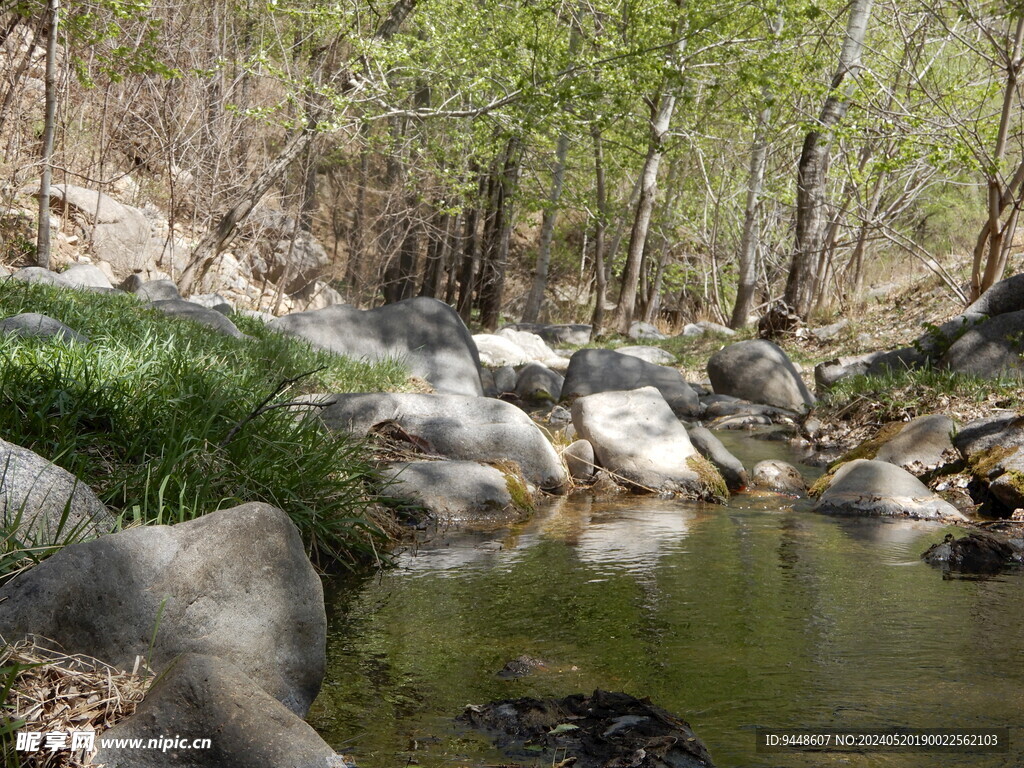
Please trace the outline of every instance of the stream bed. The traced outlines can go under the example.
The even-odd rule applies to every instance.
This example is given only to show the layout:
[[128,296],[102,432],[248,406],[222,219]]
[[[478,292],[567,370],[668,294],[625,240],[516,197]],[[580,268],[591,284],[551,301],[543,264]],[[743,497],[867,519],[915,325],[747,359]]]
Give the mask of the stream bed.
[[[987,578],[948,578],[919,559],[929,544],[941,540],[947,528],[929,523],[831,518],[810,513],[808,501],[740,494],[724,507],[629,496],[599,501],[586,496],[552,500],[525,522],[492,530],[440,535],[398,556],[399,567],[370,578],[340,580],[327,584],[329,670],[309,720],[329,743],[364,768],[525,765],[550,766],[550,756],[533,760],[499,754],[483,735],[461,728],[452,721],[466,706],[503,698],[561,696],[602,688],[644,697],[690,722],[719,766],[1019,766],[1024,758],[1024,575],[1014,571]],[[756,751],[756,726],[791,729],[950,728],[1011,727],[1007,753],[763,753]],[[764,457],[797,462],[787,445],[724,433],[722,440],[749,467]],[[517,680],[497,675],[507,662],[524,654],[545,661],[547,666]]]

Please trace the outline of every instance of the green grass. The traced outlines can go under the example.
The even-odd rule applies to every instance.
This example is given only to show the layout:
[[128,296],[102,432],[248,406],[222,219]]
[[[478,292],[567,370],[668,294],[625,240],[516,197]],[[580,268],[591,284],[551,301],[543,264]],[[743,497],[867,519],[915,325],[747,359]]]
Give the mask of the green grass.
[[879,421],[894,421],[937,412],[948,412],[955,401],[993,408],[1019,409],[1024,403],[1024,393],[1017,379],[989,379],[947,370],[927,368],[890,370],[881,375],[871,376],[861,375],[840,379],[818,407],[834,412],[850,411],[862,404],[869,406]]
[[[172,318],[145,307],[131,296],[62,290],[8,280],[0,282],[0,317],[31,311],[53,316],[91,339],[88,346],[0,335],[0,437],[32,450],[78,476],[127,524],[178,522],[243,502],[264,501],[284,509],[298,525],[311,554],[322,562],[358,563],[374,555],[384,537],[370,516],[366,482],[375,478],[362,443],[328,434],[294,408],[276,408],[249,418],[285,379],[300,379],[271,399],[270,403],[300,401],[309,393],[401,389],[408,375],[398,362],[369,365],[316,350],[299,341],[268,332],[260,322],[239,316],[232,319],[252,339],[233,339],[186,320]],[[0,562],[15,549],[18,545],[0,531]]]

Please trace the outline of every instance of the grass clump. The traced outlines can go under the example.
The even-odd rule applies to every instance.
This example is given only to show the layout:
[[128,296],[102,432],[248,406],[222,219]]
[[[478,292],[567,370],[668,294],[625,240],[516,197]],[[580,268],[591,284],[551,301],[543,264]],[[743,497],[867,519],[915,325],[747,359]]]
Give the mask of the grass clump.
[[58,289],[8,280],[0,283],[0,317],[33,311],[54,317],[90,339],[89,345],[0,335],[0,437],[34,451],[77,476],[127,523],[172,523],[244,502],[263,501],[284,509],[297,524],[314,558],[353,564],[374,556],[381,532],[373,520],[363,482],[374,475],[362,442],[326,433],[296,407],[259,407],[303,402],[312,393],[401,389],[408,376],[398,362],[362,363],[311,348],[308,344],[267,331],[259,321],[237,316],[232,318],[249,339],[229,338],[188,320],[170,317],[146,307],[131,296]]

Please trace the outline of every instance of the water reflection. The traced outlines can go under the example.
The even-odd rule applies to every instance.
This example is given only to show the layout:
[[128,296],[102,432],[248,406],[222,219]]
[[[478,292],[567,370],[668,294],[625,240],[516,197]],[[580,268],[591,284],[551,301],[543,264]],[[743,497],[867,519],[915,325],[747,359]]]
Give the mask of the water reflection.
[[[754,749],[753,727],[1014,726],[1024,708],[1023,578],[1014,572],[986,581],[945,581],[918,556],[946,530],[931,523],[833,518],[811,514],[791,501],[739,496],[728,508],[628,497],[612,500],[558,500],[526,522],[509,528],[436,539],[402,555],[398,569],[354,588],[339,590],[332,599],[328,680],[310,720],[329,741],[355,753],[364,768],[382,768],[412,761],[424,766],[497,764],[500,760],[481,739],[452,731],[451,718],[467,704],[523,695],[559,696],[600,687],[645,696],[690,720],[721,766],[1009,766],[1024,763],[1024,735],[1015,729],[1009,755],[841,755],[762,755]],[[548,672],[513,682],[495,676],[507,660],[524,653],[548,660]]]

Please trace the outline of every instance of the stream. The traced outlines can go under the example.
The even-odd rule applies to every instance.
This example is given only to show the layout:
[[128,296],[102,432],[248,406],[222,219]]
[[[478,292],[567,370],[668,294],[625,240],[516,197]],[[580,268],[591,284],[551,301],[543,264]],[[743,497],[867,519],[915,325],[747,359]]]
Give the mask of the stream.
[[[328,582],[328,672],[308,720],[329,743],[364,768],[525,765],[550,766],[549,758],[504,757],[482,736],[452,722],[465,706],[503,698],[561,696],[603,688],[641,696],[689,721],[719,766],[1016,766],[1024,764],[1024,622],[1024,575],[1014,571],[988,578],[949,578],[920,560],[920,554],[947,531],[940,524],[833,518],[810,513],[808,501],[740,494],[725,507],[630,496],[601,501],[582,496],[550,501],[526,522],[489,530],[440,535],[398,556],[399,567],[366,579]],[[1008,753],[761,753],[756,750],[756,726],[794,729],[865,729],[889,726],[967,728],[1011,726]],[[763,458],[799,461],[787,444],[719,432],[722,441],[748,468]],[[497,676],[505,663],[523,654],[542,659],[548,666],[518,680]],[[811,480],[819,471],[797,464]]]

